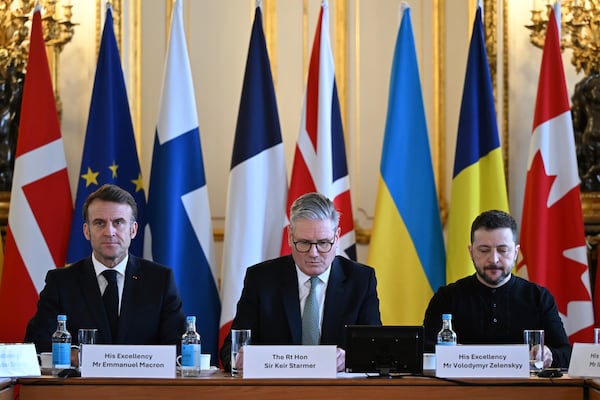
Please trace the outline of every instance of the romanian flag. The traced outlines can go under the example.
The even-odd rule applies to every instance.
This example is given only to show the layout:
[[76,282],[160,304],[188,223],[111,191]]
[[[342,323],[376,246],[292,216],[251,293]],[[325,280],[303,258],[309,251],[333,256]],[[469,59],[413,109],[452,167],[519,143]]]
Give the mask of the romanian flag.
[[374,221],[367,263],[375,267],[378,279],[378,291],[383,324],[388,325],[420,325],[429,300],[438,287],[445,283],[445,254],[440,215],[435,185],[415,47],[409,7],[405,6],[397,39],[392,68],[386,125],[380,169],[380,174]]
[[480,6],[476,12],[469,51],[458,129],[451,195],[450,209],[447,228],[447,255],[446,278],[449,283],[474,273],[474,268],[468,252],[470,241],[470,229],[473,221],[481,212],[491,209],[496,209],[508,212],[508,202],[504,167],[497,126],[493,94],[484,37]]

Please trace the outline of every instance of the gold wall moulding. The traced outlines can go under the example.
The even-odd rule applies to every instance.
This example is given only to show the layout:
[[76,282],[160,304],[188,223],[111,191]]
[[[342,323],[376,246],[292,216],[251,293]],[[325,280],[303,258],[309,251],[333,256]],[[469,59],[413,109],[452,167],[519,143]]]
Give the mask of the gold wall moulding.
[[[37,0],[0,0],[0,191],[10,191],[12,187],[12,182],[22,96],[23,86],[29,52],[29,42],[32,16]],[[41,6],[42,28],[47,50],[47,55],[59,116],[62,110],[60,98],[57,88],[58,73],[58,58],[63,48],[73,38],[74,28],[77,24],[72,22],[72,7],[71,0],[38,0]]]
[[586,224],[600,224],[600,192],[581,192],[581,198],[582,208],[584,220]]
[[2,235],[2,243],[5,243],[4,239],[6,232],[6,227],[8,223],[8,215],[10,200],[10,192],[0,191],[0,232]]
[[[582,71],[587,75],[600,73],[600,32],[597,25],[600,20],[600,0],[561,0],[561,48],[568,48],[572,50],[571,62],[575,66],[577,73]],[[537,8],[535,0],[531,14],[531,24],[526,26],[530,31],[530,42],[537,47],[543,48],[548,19],[552,6],[548,0],[542,8]]]
[[[35,5],[39,0],[0,0],[0,73],[4,78],[13,71],[25,73],[29,47],[30,23]],[[72,38],[74,33],[74,28],[77,24],[72,22],[72,7],[71,0],[40,0],[44,39],[49,50],[58,54]],[[48,54],[49,62],[51,58],[54,54]]]

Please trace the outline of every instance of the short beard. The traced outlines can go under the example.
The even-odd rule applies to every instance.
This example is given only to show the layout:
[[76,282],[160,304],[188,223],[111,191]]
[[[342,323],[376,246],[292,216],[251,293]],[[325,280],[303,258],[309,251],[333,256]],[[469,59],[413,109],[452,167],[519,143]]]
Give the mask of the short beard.
[[[479,268],[476,268],[476,272],[479,277],[486,283],[491,286],[497,287],[506,282],[507,278],[511,275],[511,271],[505,272],[498,278],[496,279],[492,279],[488,276],[485,273],[485,268],[487,267],[481,267],[481,272]],[[492,266],[487,266],[490,267]]]

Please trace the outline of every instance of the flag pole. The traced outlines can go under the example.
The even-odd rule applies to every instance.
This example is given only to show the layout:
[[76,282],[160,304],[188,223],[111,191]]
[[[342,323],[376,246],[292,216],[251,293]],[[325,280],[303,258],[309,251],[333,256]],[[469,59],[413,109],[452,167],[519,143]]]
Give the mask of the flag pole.
[[400,25],[405,11],[408,9],[410,9],[410,5],[406,2],[404,1],[399,4],[399,25]]

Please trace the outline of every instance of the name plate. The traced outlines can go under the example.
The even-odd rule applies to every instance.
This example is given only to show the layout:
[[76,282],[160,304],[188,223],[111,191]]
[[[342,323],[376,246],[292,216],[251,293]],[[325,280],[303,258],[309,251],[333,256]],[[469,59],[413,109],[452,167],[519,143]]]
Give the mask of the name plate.
[[293,345],[249,345],[244,347],[243,372],[243,378],[335,378],[337,373],[336,346],[323,345],[319,346]]
[[116,377],[139,378],[176,378],[176,345],[101,345],[83,344],[81,351],[81,364],[80,369],[82,377]]
[[450,346],[436,345],[436,376],[447,378],[497,377],[518,378],[526,378],[530,377],[529,366],[529,355],[528,346],[523,344],[515,345],[464,345]]
[[0,377],[15,377],[36,376],[40,376],[41,373],[34,343],[26,343],[24,344],[0,344]]
[[573,346],[568,372],[568,376],[579,377],[600,377],[600,345],[581,343],[574,343]]

